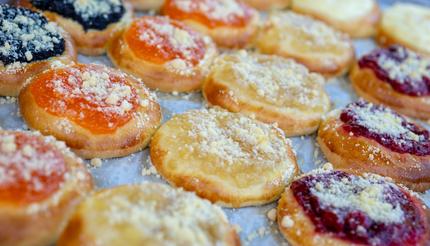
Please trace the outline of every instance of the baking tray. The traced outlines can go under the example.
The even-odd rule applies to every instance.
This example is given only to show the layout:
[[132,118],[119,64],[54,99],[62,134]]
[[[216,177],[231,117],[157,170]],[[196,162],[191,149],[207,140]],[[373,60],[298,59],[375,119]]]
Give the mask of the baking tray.
[[[102,165],[98,167],[92,167],[87,160],[88,166],[93,176],[97,189],[113,187],[120,185],[147,182],[164,182],[154,169],[149,159],[148,149],[123,158],[116,158],[102,161]],[[276,202],[263,206],[234,209],[223,208],[230,222],[236,226],[240,234],[242,245],[288,245],[287,241],[281,236],[275,222],[269,220],[266,213],[276,206]],[[156,92],[163,112],[163,123],[174,115],[193,109],[201,108],[206,106],[200,93],[175,93],[171,94]],[[315,141],[315,135],[292,138],[293,146],[297,154],[297,161],[302,172],[307,172],[321,165],[326,162]],[[351,88],[347,77],[340,77],[329,81],[324,87],[330,96],[333,109],[342,107],[358,98]],[[0,97],[0,126],[5,129],[28,129],[20,116],[15,98]],[[354,41],[357,57],[375,48],[376,44],[370,39]],[[95,57],[90,57],[79,55],[78,60],[84,63],[95,63],[113,66],[109,59],[105,56]],[[379,1],[383,9],[397,1],[391,0]],[[426,203],[430,207],[430,190],[421,196]],[[407,1],[426,5],[430,5],[430,0]],[[430,128],[425,122],[420,122]],[[0,2],[8,2],[0,0]]]

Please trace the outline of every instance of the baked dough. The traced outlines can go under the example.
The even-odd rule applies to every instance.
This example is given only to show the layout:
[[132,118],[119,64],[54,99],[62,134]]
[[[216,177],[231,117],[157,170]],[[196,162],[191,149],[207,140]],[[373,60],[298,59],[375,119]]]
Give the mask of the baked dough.
[[390,46],[389,48],[383,49],[378,49],[362,57],[354,66],[350,74],[350,78],[353,87],[358,95],[373,103],[386,105],[405,115],[426,120],[430,120],[430,59],[422,56],[412,51],[400,46]]
[[53,64],[58,62],[67,63],[76,60],[76,51],[69,35],[61,29],[40,14],[27,9],[11,7],[4,4],[0,4],[0,12],[2,16],[0,32],[0,40],[3,44],[0,48],[0,96],[17,96],[25,80],[34,75],[48,68]]
[[217,53],[215,45],[210,38],[194,31],[177,21],[162,17],[145,16],[134,20],[128,28],[123,32],[119,32],[113,37],[108,46],[108,55],[114,64],[121,69],[142,79],[147,86],[153,89],[158,89],[165,92],[170,92],[175,91],[179,92],[200,90],[203,81],[207,74],[209,67]]
[[150,10],[154,10],[156,11],[160,9],[164,2],[164,0],[126,0],[130,3],[131,3],[136,10],[143,10],[141,11]]
[[166,180],[172,184],[194,192],[198,195],[215,203],[230,207],[239,207],[269,203],[279,197],[285,187],[297,172],[297,163],[290,143],[281,130],[274,126],[262,123],[242,115],[215,108],[209,109],[193,110],[180,115],[176,115],[162,126],[156,133],[151,141],[150,154],[153,165]]
[[356,173],[370,172],[390,177],[416,191],[424,191],[430,188],[430,132],[424,128],[415,124],[387,108],[362,101],[358,101],[349,105],[340,112],[335,111],[329,115],[319,128],[317,140],[322,151],[327,159],[337,168],[349,170]]
[[211,204],[207,201],[199,198],[193,194],[179,190],[175,190],[165,185],[153,183],[145,183],[147,184],[123,186],[98,192],[89,198],[78,207],[57,245],[62,246],[73,246],[77,245],[86,246],[95,245],[118,246],[126,245],[130,246],[187,245],[191,246],[204,245],[240,246],[239,238],[235,231],[220,208]]
[[348,34],[353,38],[366,38],[372,36],[376,33],[376,28],[381,16],[381,12],[377,3],[375,0],[320,0],[316,1],[312,0],[292,0],[292,10],[299,13],[311,16],[324,22],[334,27],[339,30]]
[[117,30],[121,30],[131,21],[132,13],[131,5],[123,0],[76,0],[72,1],[66,0],[17,0],[18,5],[34,9],[40,11],[49,19],[56,22],[70,34],[74,40],[79,53],[91,56],[103,55],[106,51],[106,44],[111,37]]
[[386,46],[394,44],[399,44],[427,56],[430,56],[430,36],[428,35],[430,32],[430,8],[409,3],[398,3],[386,10],[378,27],[377,40],[381,45]]
[[28,126],[41,132],[46,135],[52,135],[61,140],[66,142],[76,153],[84,158],[106,158],[124,156],[143,149],[160,123],[161,117],[160,107],[155,98],[143,85],[140,81],[128,75],[101,65],[89,64],[77,64],[72,66],[53,68],[31,78],[21,92],[19,96],[20,111]]
[[259,13],[254,9],[237,0],[165,0],[161,12],[170,18],[180,20],[196,30],[210,36],[220,46],[227,48],[241,48],[247,46],[255,36],[258,28]]
[[265,11],[279,9],[284,9],[290,5],[291,1],[292,0],[243,0],[243,2],[259,10]]
[[0,130],[0,245],[29,246],[39,246],[52,245],[66,225],[68,219],[77,205],[92,188],[91,176],[85,168],[85,164],[60,142],[56,141],[53,137],[44,137],[36,133]]
[[316,72],[328,77],[339,76],[347,72],[354,59],[354,50],[351,41],[346,34],[343,34],[323,23],[310,17],[290,12],[272,12],[269,16],[265,23],[260,30],[255,43],[256,47],[261,53],[270,54],[274,54],[294,59],[308,67],[310,71]]
[[289,136],[309,134],[316,131],[324,114],[328,112],[330,105],[330,100],[323,87],[325,81],[323,77],[315,73],[311,73],[303,66],[292,60],[272,55],[263,55],[241,51],[225,54],[217,58],[202,89],[204,97],[210,104],[220,106],[232,112],[241,112],[250,116],[255,115],[256,119],[269,123],[276,123]]
[[428,210],[421,200],[409,191],[393,183],[388,179],[372,174],[365,174],[358,176],[339,171],[328,169],[314,171],[301,177],[293,182],[283,195],[278,204],[277,219],[280,231],[292,246],[328,246],[337,245],[341,246],[364,245],[413,245],[422,246],[426,245],[430,239],[430,228]]

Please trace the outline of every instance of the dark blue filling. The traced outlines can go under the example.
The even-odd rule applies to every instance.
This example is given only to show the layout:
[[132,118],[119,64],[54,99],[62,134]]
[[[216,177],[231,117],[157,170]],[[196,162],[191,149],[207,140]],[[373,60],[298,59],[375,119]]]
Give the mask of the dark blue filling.
[[[109,24],[118,22],[124,15],[125,11],[123,4],[119,5],[120,6],[111,4],[109,13],[105,13],[97,15],[90,15],[84,18],[81,13],[77,13],[73,5],[76,0],[30,0],[31,3],[37,8],[42,10],[54,12],[60,15],[71,19],[77,22],[82,25],[85,31],[90,30],[88,29],[104,30]],[[105,0],[91,0],[97,2],[105,2]]]
[[[6,31],[5,29],[0,28],[0,47],[4,47],[7,42],[10,47],[10,52],[0,52],[0,60],[5,65],[11,64],[17,62],[28,62],[44,60],[64,53],[65,47],[65,41],[59,33],[47,31],[44,27],[48,22],[46,18],[40,14],[24,8],[17,8],[4,4],[0,4],[0,27],[3,27],[4,21],[13,21],[16,16],[22,15],[30,18],[36,22],[31,25],[19,23],[18,26],[19,30]],[[28,40],[25,46],[23,40],[19,37],[18,33],[24,33],[29,34],[36,29],[42,29],[46,31],[48,37],[55,38],[59,41],[48,44],[40,45],[36,49],[36,44],[41,42],[40,37]],[[31,52],[32,57],[29,61],[24,53]]]

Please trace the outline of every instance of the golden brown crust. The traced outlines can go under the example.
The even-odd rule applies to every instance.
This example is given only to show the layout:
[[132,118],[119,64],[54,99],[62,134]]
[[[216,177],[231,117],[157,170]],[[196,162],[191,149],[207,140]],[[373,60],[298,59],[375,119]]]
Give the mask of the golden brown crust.
[[[110,24],[103,30],[98,30],[92,29],[85,31],[83,27],[77,22],[69,18],[64,17],[54,12],[48,11],[43,11],[43,14],[50,20],[55,22],[70,34],[75,42],[77,48],[79,53],[90,56],[96,56],[104,54],[106,51],[106,45],[113,33],[124,28],[130,21],[132,17],[132,9],[130,4],[125,3],[126,12],[119,22]],[[31,8],[36,10],[38,9],[33,7],[29,0],[18,0],[17,5]]]
[[143,11],[148,10],[159,10],[163,4],[164,0],[128,0],[126,1],[130,3],[133,5],[134,9]]
[[430,10],[425,7],[417,5],[405,3],[400,3],[393,6],[385,11],[377,28],[376,40],[381,46],[386,47],[394,44],[398,44],[427,56],[430,56],[430,50],[428,47],[428,40],[425,29],[428,24],[428,16],[430,16]]
[[[186,245],[202,245],[211,244],[215,242],[223,245],[240,246],[240,239],[233,226],[229,225],[225,216],[221,210],[191,194],[173,190],[165,185],[150,183],[137,186],[123,186],[108,190],[99,191],[80,205],[71,219],[58,242],[58,246],[68,246],[77,245],[88,246],[109,242],[109,245],[118,246],[126,244],[131,246],[146,245],[150,246],[171,244]],[[122,206],[122,211],[111,215],[119,220],[124,219],[129,220],[116,225],[102,213],[109,214],[108,207]],[[135,216],[140,216],[140,212],[148,214],[142,215],[150,219],[143,219],[138,222],[132,218],[121,218],[121,216],[131,212]],[[144,204],[150,202],[158,204],[156,208],[145,208],[145,205],[134,205],[126,203],[136,200],[136,198],[140,198],[136,203]],[[180,228],[179,223],[176,224],[177,220],[183,220],[180,224],[191,223],[188,227]],[[170,211],[170,206],[178,206],[179,211]],[[93,216],[95,216],[95,220],[101,224],[95,224]],[[193,214],[184,214],[188,210]],[[200,217],[200,211],[206,218]],[[141,228],[150,228],[154,230],[146,230]],[[123,211],[132,208],[133,211]],[[134,226],[140,224],[139,228]],[[186,206],[183,202],[187,202]]]
[[[319,82],[324,80],[302,71],[301,65],[293,63],[290,68],[293,74],[300,74],[302,86],[311,86],[306,89],[309,94],[306,94],[305,88],[288,87],[275,89],[278,91],[283,90],[279,94],[287,95],[289,101],[295,100],[298,97],[308,97],[312,90],[314,98],[299,102],[293,103],[282,101],[279,102],[285,106],[280,106],[278,102],[268,101],[266,97],[258,95],[258,90],[251,89],[252,85],[246,81],[242,83],[243,78],[236,78],[233,66],[228,64],[229,59],[234,59],[235,54],[232,57],[222,56],[212,67],[208,77],[204,84],[202,89],[204,98],[212,105],[218,105],[232,112],[239,112],[249,115],[254,115],[257,119],[267,123],[277,123],[287,136],[298,136],[312,133],[316,131],[320,123],[323,114],[327,113],[330,107],[330,101],[324,90]],[[261,56],[249,54],[242,59],[253,59],[252,56],[256,59],[263,63],[278,63],[289,64],[293,62],[274,56]],[[273,80],[284,79],[286,83],[296,79],[295,77],[285,77],[280,73],[277,78],[272,78]],[[299,94],[294,95],[291,91],[299,89]],[[237,65],[244,61],[238,61],[234,60],[232,63]],[[270,65],[264,68],[258,67],[254,69],[270,69]],[[289,68],[284,66],[285,71]],[[245,73],[252,73],[252,71],[248,71]],[[240,54],[235,56],[240,58]],[[225,65],[221,63],[225,61]],[[272,71],[268,71],[270,75]]]
[[[302,14],[311,16],[324,22],[334,27],[343,32],[347,33],[350,37],[355,38],[364,38],[372,36],[376,34],[376,27],[381,17],[381,11],[376,1],[372,0],[372,7],[370,11],[361,16],[355,18],[350,16],[350,19],[339,20],[332,16],[328,13],[322,11],[317,8],[319,2],[312,2],[312,6],[308,6],[299,4],[300,0],[294,0],[292,6],[292,10]],[[361,0],[356,2],[353,0],[352,4],[360,4]],[[335,11],[342,11],[342,9],[332,10]]]
[[342,75],[348,71],[353,63],[355,54],[352,42],[346,35],[336,31],[325,24],[312,18],[290,12],[286,12],[282,13],[278,12],[270,15],[268,20],[265,25],[261,28],[255,42],[255,46],[261,53],[270,54],[274,54],[293,59],[300,63],[304,64],[310,71],[319,73],[327,77],[333,77]]
[[353,87],[359,96],[375,104],[382,104],[392,108],[398,112],[405,115],[426,120],[430,119],[430,101],[428,96],[419,97],[409,96],[395,91],[390,84],[379,79],[371,69],[367,68],[362,69],[356,64],[355,64],[350,74],[350,78]]
[[397,182],[403,184],[416,191],[424,191],[430,188],[430,156],[418,156],[407,153],[403,154],[395,152],[381,145],[374,140],[359,136],[351,135],[343,129],[341,120],[330,117],[320,125],[317,140],[321,149],[328,161],[332,163],[335,168],[346,170],[353,173],[359,174],[369,172],[393,178]]
[[[94,134],[89,130],[66,118],[51,114],[36,104],[34,96],[31,92],[27,84],[19,95],[19,103],[22,116],[30,128],[39,130],[45,135],[53,135],[58,139],[66,142],[68,146],[80,156],[87,159],[98,157],[101,158],[108,158],[125,156],[138,151],[146,147],[152,135],[158,127],[161,121],[162,116],[160,106],[140,81],[130,76],[126,76],[127,81],[135,88],[138,89],[139,98],[144,99],[148,99],[148,105],[144,106],[140,105],[129,122],[118,128],[115,132],[106,134]],[[61,122],[65,120],[68,122],[67,130]]]
[[0,245],[31,246],[42,246],[52,244],[58,237],[66,225],[68,219],[71,215],[76,207],[82,199],[93,187],[91,176],[86,169],[83,162],[67,150],[61,150],[64,156],[68,175],[64,183],[59,190],[46,200],[24,206],[18,206],[14,204],[10,204],[0,203]]
[[114,65],[119,68],[142,79],[146,86],[152,89],[158,89],[165,92],[173,92],[171,91],[181,92],[196,91],[201,89],[201,86],[206,76],[209,67],[218,52],[214,44],[210,41],[207,42],[205,57],[201,63],[193,67],[191,73],[182,73],[169,68],[168,62],[161,64],[157,64],[138,58],[133,52],[124,40],[122,36],[123,32],[117,32],[108,43],[107,52],[108,56]]
[[[221,205],[229,207],[238,207],[265,204],[277,199],[282,192],[285,186],[298,171],[295,156],[290,146],[281,144],[282,153],[267,154],[273,157],[262,158],[258,160],[248,157],[245,161],[233,156],[231,164],[215,154],[209,152],[213,150],[216,154],[221,148],[229,148],[236,145],[226,146],[222,139],[217,147],[215,146],[208,152],[204,151],[201,142],[196,142],[188,134],[193,135],[195,130],[188,131],[190,113],[204,118],[209,111],[196,111],[177,116],[162,126],[154,136],[151,142],[150,155],[153,164],[161,175],[171,184],[194,192],[199,196]],[[269,158],[274,158],[273,155],[284,156],[272,167],[266,166]],[[248,136],[252,138],[259,132],[258,128]],[[208,132],[216,129],[207,124]],[[224,114],[240,116],[240,115],[225,112]],[[190,153],[186,148],[192,148],[194,152]],[[237,124],[232,121],[224,124]],[[181,130],[178,125],[185,127]],[[246,146],[243,142],[238,144]],[[240,129],[245,130],[245,125]],[[195,134],[200,135],[199,130]],[[242,150],[248,148],[242,146]],[[232,140],[237,138],[231,136]],[[234,140],[239,142],[244,140]],[[274,143],[266,143],[271,145]]]
[[69,34],[62,30],[61,31],[61,35],[65,41],[65,50],[62,55],[50,58],[46,60],[41,61],[37,61],[31,62],[27,64],[23,64],[16,68],[10,67],[5,67],[0,64],[0,95],[3,96],[18,96],[18,95],[26,80],[32,76],[50,68],[52,64],[56,62],[60,62],[65,64],[70,63],[76,61],[77,56],[75,47],[73,42]]
[[291,0],[244,0],[245,3],[259,10],[265,11],[279,9],[284,9],[290,6]]

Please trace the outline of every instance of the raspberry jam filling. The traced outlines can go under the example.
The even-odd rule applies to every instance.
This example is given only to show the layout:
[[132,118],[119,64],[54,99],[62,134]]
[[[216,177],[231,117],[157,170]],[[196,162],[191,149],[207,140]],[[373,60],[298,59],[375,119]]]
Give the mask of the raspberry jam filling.
[[409,121],[405,118],[397,114],[391,110],[382,106],[377,106],[361,100],[350,104],[344,109],[340,115],[340,120],[344,123],[342,127],[346,131],[356,136],[360,136],[375,140],[376,141],[383,146],[393,151],[400,153],[406,153],[421,156],[430,155],[430,133],[425,129]]
[[318,233],[326,233],[351,242],[366,245],[388,245],[392,246],[415,245],[423,239],[429,229],[422,206],[405,191],[377,176],[368,175],[364,177],[360,177],[339,171],[330,171],[306,176],[293,182],[290,187],[296,200],[304,210],[306,214],[312,221]]
[[65,174],[67,170],[65,161],[61,153],[50,145],[37,137],[18,132],[2,132],[0,135],[0,202],[10,202],[16,204],[25,204],[40,201],[48,198],[54,193],[59,190],[65,178]]
[[82,25],[85,31],[90,29],[103,30],[110,24],[120,21],[125,13],[125,9],[122,0],[72,0],[74,1],[66,0],[29,0],[36,8],[47,11],[51,11],[73,20]]
[[372,70],[379,79],[390,84],[395,91],[411,96],[425,96],[430,95],[430,59],[422,57],[412,51],[400,46],[392,46],[385,49],[378,49],[360,59],[358,65],[359,63],[360,68],[367,68]]

